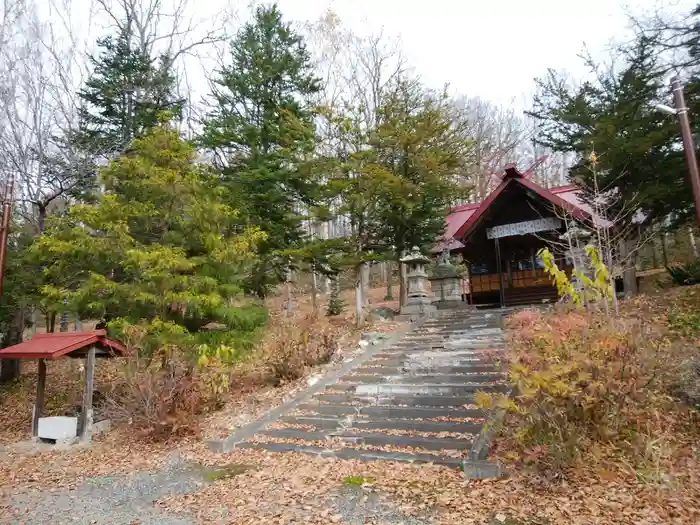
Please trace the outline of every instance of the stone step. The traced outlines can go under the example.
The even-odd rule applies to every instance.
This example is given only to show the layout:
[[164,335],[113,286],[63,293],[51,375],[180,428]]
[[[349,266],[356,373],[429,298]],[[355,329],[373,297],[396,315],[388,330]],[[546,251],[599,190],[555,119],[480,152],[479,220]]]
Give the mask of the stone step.
[[421,326],[416,329],[416,331],[432,330],[436,329],[445,328],[461,327],[467,329],[472,328],[477,329],[495,327],[501,327],[503,318],[498,317],[484,318],[473,317],[469,318],[458,318],[444,319],[438,318],[426,321]]
[[414,334],[407,336],[401,340],[396,342],[398,344],[408,341],[425,342],[438,342],[446,339],[460,337],[475,339],[482,338],[503,338],[504,334],[502,330],[497,328],[479,329],[479,331],[464,329],[441,329],[438,333],[420,334]]
[[358,396],[391,395],[460,395],[479,391],[488,392],[497,392],[506,391],[507,385],[492,382],[458,383],[452,383],[432,384],[427,382],[419,384],[387,383],[364,384],[362,383],[352,382],[350,383],[336,383],[328,386],[327,389],[336,392],[351,392]]
[[485,348],[496,348],[501,350],[505,348],[505,342],[501,340],[496,340],[492,338],[479,341],[473,341],[467,342],[447,339],[443,342],[439,344],[395,344],[385,348],[383,351],[410,351],[421,352],[442,349],[451,351],[455,349],[472,350],[477,350]]
[[464,405],[470,405],[474,403],[474,395],[455,396],[449,395],[414,395],[406,394],[388,395],[379,395],[375,396],[369,395],[337,394],[330,394],[318,394],[313,398],[320,401],[337,404],[348,403],[363,403],[376,406],[394,406],[399,405],[415,407],[461,407]]
[[425,371],[429,371],[446,367],[469,368],[471,372],[496,372],[501,369],[501,365],[496,362],[482,359],[476,360],[449,358],[449,355],[442,358],[434,358],[424,361],[420,361],[415,359],[399,357],[394,359],[388,358],[367,361],[364,367],[375,368],[380,367],[386,370],[396,369],[400,371],[404,370],[408,372]]
[[494,363],[482,362],[458,362],[447,365],[441,365],[439,362],[434,365],[429,364],[421,366],[415,365],[407,366],[404,360],[386,360],[386,362],[378,363],[367,362],[364,366],[354,369],[352,373],[361,374],[370,374],[393,375],[409,373],[413,375],[418,373],[429,374],[466,374],[483,372],[496,373],[499,371],[499,367]]
[[[390,358],[394,359],[403,358],[410,359],[422,362],[428,361],[431,359],[443,359],[447,358],[454,359],[460,359],[468,361],[477,361],[485,359],[483,351],[477,351],[470,349],[450,350],[446,349],[430,350],[425,349],[421,350],[415,350],[405,349],[403,350],[382,350],[374,355],[372,359],[383,359]],[[502,351],[494,349],[494,355],[499,355]]]
[[318,441],[334,438],[339,441],[359,445],[406,447],[437,451],[444,450],[465,450],[471,447],[472,439],[443,438],[390,434],[386,434],[378,432],[359,432],[350,430],[337,432],[331,431],[308,431],[303,429],[285,428],[277,428],[260,431],[261,435],[276,438],[296,439],[309,442]]
[[242,443],[236,448],[264,450],[275,452],[294,452],[320,456],[351,460],[363,460],[367,461],[380,460],[422,464],[430,463],[448,466],[454,468],[461,468],[463,459],[451,457],[429,454],[379,451],[350,448],[343,448],[335,450],[320,447],[285,443]]
[[419,432],[448,432],[470,434],[477,434],[481,428],[481,423],[446,421],[426,421],[407,419],[374,419],[366,420],[353,418],[351,414],[348,418],[338,418],[300,416],[284,416],[281,421],[289,424],[306,425],[322,429],[334,429],[342,427],[354,429],[391,430],[411,430]]
[[299,404],[297,409],[303,411],[321,415],[336,416],[344,416],[351,415],[393,419],[427,419],[444,417],[459,418],[484,418],[488,415],[485,410],[477,408],[451,407],[426,407],[404,406],[353,405],[338,403],[312,403]]
[[342,380],[365,384],[390,383],[395,382],[401,384],[454,384],[478,382],[483,382],[485,383],[504,380],[505,375],[498,373],[487,374],[479,373],[451,374],[431,374],[411,373],[407,372],[393,375],[389,374],[352,374],[344,376]]

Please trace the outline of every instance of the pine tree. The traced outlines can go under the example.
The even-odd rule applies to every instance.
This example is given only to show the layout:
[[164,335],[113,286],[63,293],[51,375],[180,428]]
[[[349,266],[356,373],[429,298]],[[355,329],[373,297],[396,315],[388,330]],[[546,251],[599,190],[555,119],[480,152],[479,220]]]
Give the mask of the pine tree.
[[174,94],[175,79],[167,56],[155,57],[147,56],[131,43],[131,36],[128,29],[116,37],[110,36],[98,40],[99,53],[89,58],[93,68],[92,75],[78,94],[82,105],[80,112],[80,127],[72,140],[85,151],[101,156],[107,156],[124,151],[132,139],[142,135],[158,123],[158,115],[163,111],[168,111],[176,118],[180,113],[185,102]]
[[[576,153],[578,161],[571,171],[571,178],[577,181],[588,195],[614,195],[619,208],[624,207],[628,210],[610,209],[610,217],[619,216],[627,221],[643,219],[648,223],[664,220],[671,215],[683,221],[692,211],[692,194],[686,173],[682,150],[678,147],[680,138],[677,120],[655,109],[654,104],[669,96],[655,43],[641,36],[633,47],[624,53],[626,65],[621,71],[598,71],[597,80],[587,82],[576,88],[571,88],[552,71],[547,78],[539,81],[540,93],[535,99],[531,114],[538,122],[539,142],[555,150]],[[642,214],[628,213],[632,209],[638,209]]]
[[471,145],[453,119],[450,102],[446,93],[429,93],[416,80],[402,79],[383,101],[378,111],[379,124],[370,137],[372,159],[366,170],[374,175],[375,180],[381,180],[377,222],[381,225],[380,237],[394,249],[394,257],[398,258],[402,252],[415,246],[431,248],[444,230],[445,220],[451,206],[457,199],[465,196],[467,190],[459,181],[458,176],[463,172]]
[[321,89],[302,37],[284,22],[279,9],[274,5],[270,7],[256,7],[252,21],[243,27],[231,43],[230,64],[222,69],[215,81],[210,110],[205,120],[201,144],[215,153],[216,164],[231,201],[235,202],[247,224],[259,227],[267,234],[267,240],[259,247],[260,263],[248,288],[259,296],[265,296],[270,285],[282,280],[289,260],[281,251],[301,246],[304,237],[299,210],[313,206],[316,200],[318,188],[309,162],[315,146],[314,114],[308,101]]
[[256,318],[258,310],[232,307],[230,302],[237,295],[253,261],[254,245],[265,237],[254,228],[241,229],[236,211],[226,204],[217,177],[205,167],[194,163],[196,151],[165,123],[150,129],[141,139],[134,139],[130,155],[123,155],[100,172],[106,191],[98,203],[73,205],[65,216],[55,218],[47,230],[32,247],[36,262],[44,266],[49,285],[43,287],[44,298],[58,308],[67,296],[71,308],[86,315],[105,316],[114,323],[131,324],[145,320],[156,334],[197,334],[202,326],[210,322],[223,323],[232,329],[242,326],[250,327],[250,315]]

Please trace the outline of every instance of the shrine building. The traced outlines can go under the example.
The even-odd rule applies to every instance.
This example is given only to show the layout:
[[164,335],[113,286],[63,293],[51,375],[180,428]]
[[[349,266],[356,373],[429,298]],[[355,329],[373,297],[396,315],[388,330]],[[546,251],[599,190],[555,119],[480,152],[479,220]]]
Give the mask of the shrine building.
[[577,188],[571,185],[551,188],[546,188],[531,180],[529,171],[522,173],[511,163],[498,178],[498,184],[481,203],[465,204],[454,208],[447,218],[447,225],[441,242],[435,247],[434,252],[449,250],[451,255],[461,255],[468,266],[466,300],[475,305],[512,306],[557,301],[557,291],[537,254],[542,247],[549,247],[555,257],[558,267],[570,273],[573,268],[571,253],[562,248],[566,243],[562,237],[573,224],[593,224],[594,216],[590,207],[581,200]]

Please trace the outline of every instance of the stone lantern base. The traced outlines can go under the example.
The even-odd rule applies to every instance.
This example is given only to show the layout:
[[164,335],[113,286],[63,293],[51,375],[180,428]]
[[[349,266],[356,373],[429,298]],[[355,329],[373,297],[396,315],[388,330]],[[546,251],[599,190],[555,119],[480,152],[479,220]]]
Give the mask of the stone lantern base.
[[396,319],[401,322],[408,321],[412,322],[424,318],[429,318],[435,316],[437,310],[436,306],[432,304],[432,300],[428,297],[409,297],[406,305],[402,306],[400,310],[400,314]]
[[461,278],[457,277],[434,277],[430,279],[432,290],[435,296],[433,303],[438,309],[443,309],[456,308],[463,305],[462,294]]

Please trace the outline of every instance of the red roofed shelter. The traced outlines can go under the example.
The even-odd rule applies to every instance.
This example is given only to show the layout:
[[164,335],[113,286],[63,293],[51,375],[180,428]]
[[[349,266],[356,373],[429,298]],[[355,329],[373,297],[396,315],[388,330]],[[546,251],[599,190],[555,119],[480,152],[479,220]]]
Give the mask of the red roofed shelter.
[[38,431],[38,423],[43,411],[46,379],[46,359],[52,360],[65,357],[86,359],[85,371],[86,375],[85,389],[83,395],[82,409],[78,426],[81,440],[89,439],[92,422],[92,400],[93,394],[95,361],[96,357],[107,358],[121,356],[125,353],[126,349],[120,342],[107,338],[105,329],[91,331],[46,333],[37,334],[29,340],[0,350],[0,358],[19,359],[38,359],[38,377],[35,404],[32,421],[32,436],[36,438]]
[[[472,203],[455,207],[447,218],[446,229],[441,242],[433,251],[449,250],[453,254],[461,254],[468,263],[470,303],[475,304],[508,306],[536,303],[557,298],[557,291],[537,254],[540,248],[549,246],[567,231],[567,222],[595,223],[593,211],[580,198],[580,192],[573,186],[546,188],[529,179],[531,169],[521,174],[513,164],[508,164],[496,188],[480,203]],[[569,273],[574,267],[567,256],[557,259],[558,266]]]

